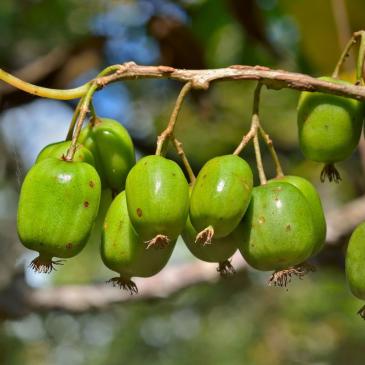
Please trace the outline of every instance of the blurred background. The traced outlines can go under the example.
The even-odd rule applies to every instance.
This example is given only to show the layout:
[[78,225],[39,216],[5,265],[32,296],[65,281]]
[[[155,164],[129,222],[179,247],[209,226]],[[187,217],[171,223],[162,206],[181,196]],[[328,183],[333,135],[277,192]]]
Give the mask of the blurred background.
[[[211,280],[200,279],[193,285],[185,285],[170,295],[163,292],[140,299],[101,306],[97,304],[83,308],[40,308],[29,299],[34,291],[47,295],[53,289],[77,284],[85,288],[102,283],[115,275],[103,266],[98,252],[101,222],[110,197],[105,193],[101,212],[89,243],[83,252],[50,275],[33,274],[26,267],[36,254],[24,249],[18,241],[15,222],[18,194],[22,180],[43,146],[65,138],[76,101],[65,102],[36,98],[0,82],[0,364],[55,364],[95,365],[108,364],[247,364],[260,365],[299,364],[332,365],[365,363],[365,324],[356,313],[362,303],[350,295],[344,278],[343,259],[349,232],[338,234],[316,260],[318,271],[300,280],[294,280],[287,289],[267,287],[268,273],[259,273],[249,269],[239,271],[234,277],[223,280],[216,278],[214,265],[209,266]],[[92,78],[107,65],[129,61],[149,65],[159,64],[182,68],[216,68],[235,64],[262,65],[319,76],[331,74],[342,49],[353,31],[365,28],[364,0],[182,0],[178,1],[160,0],[0,0],[0,67],[32,83],[54,88],[73,88]],[[242,81],[215,83],[207,92],[194,91],[187,100],[179,117],[176,135],[182,142],[195,171],[211,157],[232,152],[249,126],[254,82]],[[292,90],[271,91],[264,89],[261,108],[262,122],[274,141],[286,172],[307,177],[318,187],[326,212],[330,215],[364,194],[364,147],[339,166],[343,181],[339,184],[319,183],[320,165],[305,161],[298,147],[296,121],[297,92]],[[98,115],[119,120],[131,133],[139,156],[154,152],[156,137],[166,124],[181,84],[168,80],[140,80],[112,84],[97,93],[94,102]],[[160,275],[180,265],[194,265],[198,262],[189,253],[182,242],[178,242],[176,249],[167,267]],[[354,80],[354,60],[350,58],[344,67],[343,78]],[[273,176],[273,167],[265,150],[264,161],[268,176]],[[253,149],[247,148],[242,155],[253,164]]]

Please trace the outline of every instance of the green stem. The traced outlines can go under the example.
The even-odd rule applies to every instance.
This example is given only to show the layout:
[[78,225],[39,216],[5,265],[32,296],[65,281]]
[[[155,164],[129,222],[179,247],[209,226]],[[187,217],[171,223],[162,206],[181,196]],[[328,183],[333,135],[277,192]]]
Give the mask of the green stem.
[[55,99],[62,100],[69,100],[79,98],[83,96],[88,89],[90,83],[89,82],[79,87],[71,89],[63,90],[57,89],[53,89],[37,86],[30,83],[24,81],[12,75],[1,69],[0,70],[0,79],[16,88],[31,94],[36,95],[42,97]]
[[363,31],[359,31],[361,32],[358,32],[360,36],[360,42],[357,60],[356,71],[356,75],[357,83],[361,84],[362,86],[364,83],[364,78],[363,74],[364,70],[365,52],[365,32]]

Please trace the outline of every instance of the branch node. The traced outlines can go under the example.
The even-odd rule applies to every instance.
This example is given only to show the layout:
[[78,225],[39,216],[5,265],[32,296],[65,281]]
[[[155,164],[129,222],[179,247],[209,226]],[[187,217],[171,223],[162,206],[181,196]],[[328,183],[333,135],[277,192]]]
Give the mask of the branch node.
[[195,89],[206,90],[208,90],[210,85],[210,82],[207,80],[200,77],[194,77],[196,78],[192,78],[191,83],[191,87]]
[[172,67],[168,66],[166,66],[160,65],[162,66],[157,66],[158,71],[164,73],[172,73],[176,71],[176,69]]

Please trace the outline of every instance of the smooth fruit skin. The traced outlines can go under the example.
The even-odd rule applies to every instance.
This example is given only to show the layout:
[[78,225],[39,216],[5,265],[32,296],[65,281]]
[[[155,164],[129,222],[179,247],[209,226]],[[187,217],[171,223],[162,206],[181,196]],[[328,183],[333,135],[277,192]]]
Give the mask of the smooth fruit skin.
[[347,280],[351,291],[355,296],[361,299],[365,300],[365,234],[365,222],[358,226],[352,234],[347,248],[345,264]]
[[[49,157],[53,157],[61,159],[66,156],[67,152],[71,145],[71,141],[62,141],[60,142],[53,143],[44,147],[37,156],[36,163],[40,162]],[[92,154],[86,147],[81,144],[77,144],[77,148],[73,160],[75,162],[85,162],[95,167],[95,162],[94,158]]]
[[242,239],[243,233],[243,225],[239,224],[228,236],[221,238],[213,238],[211,243],[206,245],[202,245],[195,242],[195,239],[198,232],[195,229],[191,223],[189,216],[185,227],[181,235],[187,247],[192,254],[197,258],[204,261],[213,263],[217,263],[225,261],[231,257],[235,252],[238,249],[239,243]]
[[[353,151],[358,144],[361,132],[363,119],[363,103],[352,99],[334,95],[315,92],[302,92],[299,101],[297,118],[300,146],[305,156],[310,160],[327,163],[332,163],[343,160],[350,156]],[[348,82],[328,77],[322,77],[319,79],[345,85],[352,85]]]
[[123,191],[114,199],[107,213],[103,227],[101,247],[101,256],[104,263],[108,268],[120,274],[125,279],[129,279],[132,277],[149,277],[154,275],[160,271],[167,263],[173,251],[176,241],[171,242],[168,246],[163,249],[153,249],[155,248],[146,249],[146,245],[136,233],[131,224],[128,213],[125,191]]
[[189,188],[185,177],[180,167],[173,161],[157,155],[152,155],[143,158],[132,168],[127,178],[126,185],[126,197],[129,215],[132,225],[143,241],[147,241],[151,240],[158,235],[165,235],[171,240],[176,239],[184,228],[188,214],[189,204]]
[[80,162],[68,162],[53,158],[48,158],[34,165],[26,176],[21,189],[18,208],[17,227],[19,238],[25,247],[39,252],[41,256],[50,258],[54,257],[67,258],[74,256],[81,251],[86,242],[98,211],[101,191],[100,179],[96,171],[91,165]]
[[192,190],[190,202],[190,218],[195,229],[199,232],[212,225],[214,231],[214,237],[219,238],[224,237],[231,233],[237,226],[245,213],[250,201],[253,183],[253,178],[251,169],[245,160],[235,155],[226,155],[213,158],[204,165],[198,175]]
[[123,126],[115,120],[106,118],[96,118],[94,122],[82,129],[78,141],[91,151],[95,160],[95,166],[101,178],[103,186],[108,187],[115,192],[119,192],[124,189],[126,177],[128,173],[135,163],[135,155],[133,143],[129,134]]
[[310,207],[302,193],[296,187],[286,182],[274,181],[270,183],[256,187],[253,190],[251,202],[243,220],[244,229],[243,242],[239,248],[246,261],[254,268],[265,271],[270,270],[283,270],[303,262],[311,256],[316,239]]
[[314,186],[306,179],[299,176],[292,176],[288,175],[271,181],[282,181],[287,182],[295,186],[304,196],[309,204],[313,218],[314,229],[315,229],[316,240],[312,254],[313,257],[320,252],[324,245],[326,236],[326,222],[324,213],[321,201],[318,193]]

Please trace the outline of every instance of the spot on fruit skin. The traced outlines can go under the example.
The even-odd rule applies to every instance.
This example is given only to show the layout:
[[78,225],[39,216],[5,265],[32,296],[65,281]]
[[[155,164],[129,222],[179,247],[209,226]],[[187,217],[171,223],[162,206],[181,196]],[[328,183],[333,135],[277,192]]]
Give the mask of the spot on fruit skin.
[[89,206],[89,202],[88,201],[84,201],[83,205],[84,205],[85,208],[88,208]]
[[72,243],[67,243],[65,247],[67,248],[65,249],[72,249],[72,245],[73,247]]
[[286,229],[287,232],[291,231],[291,225],[289,224],[287,224],[285,229]]
[[266,222],[264,221],[266,221],[264,216],[260,216],[258,220],[259,223],[262,224]]
[[91,179],[89,182],[89,185],[92,189],[95,185],[95,184]]
[[136,212],[137,212],[138,217],[142,217],[143,213],[141,208],[137,208]]

